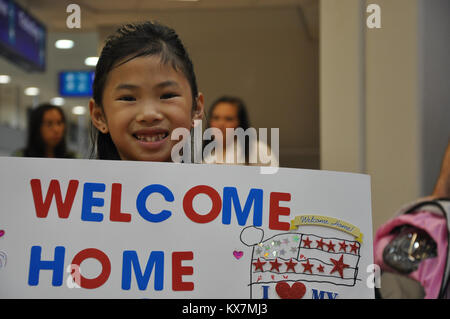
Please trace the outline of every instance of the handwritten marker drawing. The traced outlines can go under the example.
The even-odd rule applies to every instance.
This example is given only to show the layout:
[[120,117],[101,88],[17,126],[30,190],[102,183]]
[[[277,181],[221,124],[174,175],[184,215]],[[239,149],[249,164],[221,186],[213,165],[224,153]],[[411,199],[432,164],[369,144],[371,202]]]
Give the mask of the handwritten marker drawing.
[[[250,298],[260,294],[264,285],[277,292],[278,296],[282,298],[291,298],[292,296],[303,297],[309,283],[323,283],[336,286],[354,287],[358,280],[358,264],[360,259],[361,243],[356,240],[349,240],[345,238],[331,237],[326,237],[316,234],[293,231],[278,234],[266,239],[262,240],[257,244],[250,244],[244,241],[242,233],[256,230],[254,226],[250,226],[243,229],[241,236],[242,243],[252,248],[251,257],[250,284]],[[270,247],[266,251],[265,247]]]
[[235,251],[237,250],[233,251],[233,255],[238,261],[243,255],[243,251]]

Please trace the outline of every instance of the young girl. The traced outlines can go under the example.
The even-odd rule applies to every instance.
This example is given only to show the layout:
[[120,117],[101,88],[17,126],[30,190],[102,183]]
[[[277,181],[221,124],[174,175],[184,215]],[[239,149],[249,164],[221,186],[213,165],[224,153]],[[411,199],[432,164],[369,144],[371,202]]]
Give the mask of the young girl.
[[108,38],[98,61],[93,86],[93,98],[89,103],[91,118],[94,128],[94,144],[97,159],[156,161],[171,161],[171,149],[179,140],[171,140],[171,134],[174,129],[182,127],[191,130],[196,119],[203,119],[203,96],[198,90],[192,62],[181,41],[173,29],[156,23],[146,22],[138,24],[128,24],[121,27]]

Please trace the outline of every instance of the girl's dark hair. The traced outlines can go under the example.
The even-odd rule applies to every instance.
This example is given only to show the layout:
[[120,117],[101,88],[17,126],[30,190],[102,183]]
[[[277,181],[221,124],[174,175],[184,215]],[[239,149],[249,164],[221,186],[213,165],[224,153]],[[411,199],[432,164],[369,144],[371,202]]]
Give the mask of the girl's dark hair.
[[[62,120],[65,125],[66,123],[65,114],[61,108],[52,104],[44,103],[31,110],[31,112],[29,115],[28,127],[27,142],[23,155],[26,157],[46,157],[46,145],[41,135],[41,127],[43,122],[43,118],[45,113],[50,110],[57,110],[61,115]],[[54,152],[54,157],[59,158],[66,158],[73,157],[68,151],[66,147],[65,134],[66,136],[66,126],[63,137],[64,136],[60,143],[55,147]]]
[[[184,46],[175,31],[169,27],[153,22],[148,21],[140,23],[123,25],[117,29],[115,33],[108,37],[103,48],[96,67],[93,85],[93,99],[97,105],[103,108],[102,99],[104,89],[108,74],[114,68],[135,58],[143,56],[159,56],[164,64],[170,63],[176,71],[181,71],[186,77],[191,87],[193,110],[197,107],[196,102],[198,91],[196,79],[192,62]],[[120,160],[120,157],[109,133],[105,135],[101,133],[91,125],[91,135],[98,159],[115,159]],[[94,148],[91,153],[95,152]]]
[[[230,96],[226,95],[221,97],[220,97],[214,101],[209,109],[208,114],[208,123],[207,127],[210,128],[210,122],[209,122],[212,117],[213,112],[217,105],[221,103],[228,103],[236,106],[237,110],[237,115],[239,123],[239,127],[243,129],[244,131],[250,128],[250,123],[246,106],[244,102],[241,98],[234,96]],[[246,164],[250,163],[249,162],[249,139],[247,135],[245,138],[245,147],[244,151]],[[207,141],[204,143],[204,147],[211,142],[212,141]]]

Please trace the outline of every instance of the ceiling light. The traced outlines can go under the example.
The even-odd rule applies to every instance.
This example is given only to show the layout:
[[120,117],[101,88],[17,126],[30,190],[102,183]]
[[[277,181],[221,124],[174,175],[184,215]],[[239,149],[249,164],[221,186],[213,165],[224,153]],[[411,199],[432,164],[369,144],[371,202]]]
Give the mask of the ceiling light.
[[86,112],[86,107],[84,106],[76,106],[72,108],[72,113],[76,115],[84,115]]
[[71,49],[74,45],[74,41],[66,39],[60,39],[55,42],[55,47],[59,49]]
[[24,90],[24,94],[28,96],[35,96],[39,95],[40,92],[39,88],[35,87],[29,87]]
[[85,59],[85,62],[84,60],[85,65],[90,66],[96,66],[97,63],[99,58],[97,57],[89,57]]
[[0,75],[0,84],[6,84],[10,83],[11,79],[12,78],[8,75]]
[[50,103],[57,106],[61,106],[65,104],[65,99],[61,97],[55,97],[50,100]]

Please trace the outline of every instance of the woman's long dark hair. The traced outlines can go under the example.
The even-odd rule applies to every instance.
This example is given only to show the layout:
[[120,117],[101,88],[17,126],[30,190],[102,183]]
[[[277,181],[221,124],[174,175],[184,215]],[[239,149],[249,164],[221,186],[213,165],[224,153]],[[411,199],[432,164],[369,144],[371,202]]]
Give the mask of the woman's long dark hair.
[[[96,66],[95,75],[93,86],[93,98],[97,106],[103,108],[102,98],[107,76],[112,69],[135,58],[143,56],[159,56],[163,64],[170,63],[175,70],[182,72],[187,79],[190,85],[192,95],[193,111],[197,108],[196,100],[198,95],[198,91],[197,84],[192,62],[184,46],[175,31],[168,27],[155,22],[144,22],[135,24],[127,24],[118,28],[114,34],[107,38],[105,45],[102,51]],[[91,137],[93,144],[91,156],[99,159],[120,160],[119,154],[115,146],[109,133],[105,134],[98,131],[91,123]]]
[[[53,110],[57,110],[60,114],[62,120],[66,128],[66,120],[65,115],[63,111],[60,107],[47,103],[43,103],[31,111],[29,116],[28,127],[27,141],[26,146],[24,150],[24,157],[47,157],[46,152],[46,145],[42,137],[41,132],[41,128],[43,121],[44,114],[48,111]],[[62,140],[54,149],[54,158],[66,158],[71,157],[68,153],[66,146],[65,135],[66,137],[66,129],[65,127]]]
[[[244,102],[241,98],[234,96],[230,96],[227,95],[220,97],[214,101],[209,109],[208,114],[208,123],[207,128],[210,128],[210,120],[212,117],[213,112],[217,105],[221,103],[228,103],[236,106],[237,110],[237,116],[239,123],[238,127],[242,128],[245,132],[250,127],[250,123],[246,106]],[[245,164],[249,164],[249,137],[245,135],[245,144],[244,148],[245,160]],[[209,140],[204,142],[204,147],[213,141]]]

